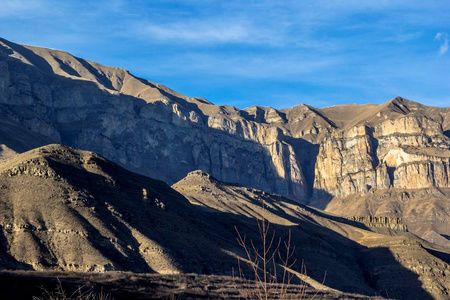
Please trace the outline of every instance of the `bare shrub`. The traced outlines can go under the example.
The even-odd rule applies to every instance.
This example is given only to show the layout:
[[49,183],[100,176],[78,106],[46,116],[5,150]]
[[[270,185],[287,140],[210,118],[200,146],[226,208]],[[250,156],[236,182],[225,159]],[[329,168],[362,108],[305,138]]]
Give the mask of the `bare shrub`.
[[[288,238],[284,240],[277,238],[274,230],[270,231],[270,223],[265,217],[265,206],[263,201],[263,213],[261,218],[256,218],[261,246],[259,248],[252,239],[247,240],[245,235],[242,235],[236,226],[237,238],[238,243],[245,252],[245,258],[238,258],[238,278],[242,281],[244,281],[244,285],[241,284],[239,290],[244,299],[258,299],[262,300],[277,299],[307,299],[307,283],[294,273],[306,274],[306,267],[303,260],[299,272],[294,272],[292,269],[298,260],[294,257],[296,247],[292,245],[291,234],[291,230],[288,231]],[[300,285],[294,285],[292,280],[296,277],[300,280]],[[243,267],[247,267],[250,271],[250,276],[246,275]],[[313,299],[317,293],[308,298]]]
[[67,292],[63,287],[61,282],[59,278],[57,278],[58,283],[54,290],[48,290],[41,286],[42,292],[42,296],[33,296],[33,300],[110,300],[112,299],[110,294],[105,294],[102,289],[99,293],[94,292],[92,288],[87,288],[84,286],[80,286],[72,293]]

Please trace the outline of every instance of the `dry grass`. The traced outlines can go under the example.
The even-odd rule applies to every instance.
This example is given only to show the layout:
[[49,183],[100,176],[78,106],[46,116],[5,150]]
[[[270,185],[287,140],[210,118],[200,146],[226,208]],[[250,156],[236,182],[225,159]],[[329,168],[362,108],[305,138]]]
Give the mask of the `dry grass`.
[[33,300],[112,300],[111,295],[103,292],[103,289],[98,293],[94,292],[92,288],[87,288],[84,286],[79,286],[76,290],[71,293],[64,289],[61,282],[58,277],[58,283],[54,290],[50,291],[42,286],[42,296],[33,296]]

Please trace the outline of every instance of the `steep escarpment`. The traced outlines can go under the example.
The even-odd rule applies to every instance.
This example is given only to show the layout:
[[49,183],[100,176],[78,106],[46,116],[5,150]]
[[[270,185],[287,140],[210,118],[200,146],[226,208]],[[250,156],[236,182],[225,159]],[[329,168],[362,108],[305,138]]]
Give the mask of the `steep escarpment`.
[[317,161],[314,187],[318,190],[323,190],[335,196],[344,196],[360,192],[366,192],[373,188],[386,188],[393,187],[404,188],[449,187],[448,168],[450,160],[450,146],[449,139],[444,136],[439,123],[429,119],[405,116],[399,119],[385,121],[374,127],[366,125],[357,126],[347,131],[336,132],[321,144]]
[[[226,182],[232,182],[288,197],[300,203],[306,203],[337,212],[344,209],[333,210],[339,199],[356,195],[361,199],[375,192],[390,195],[393,189],[409,190],[442,189],[449,186],[450,133],[450,109],[426,106],[398,97],[384,104],[342,105],[319,109],[303,104],[287,109],[255,106],[241,110],[233,107],[215,105],[205,99],[188,97],[159,84],[134,76],[124,69],[104,66],[60,51],[16,44],[2,39],[0,45],[0,158],[8,158],[27,150],[50,143],[60,143],[82,149],[94,151],[130,170],[173,184],[193,170],[201,169]],[[375,216],[402,217],[409,227],[411,219],[399,211],[410,212],[406,205],[402,210],[392,208]],[[377,212],[378,208],[372,206],[352,215],[363,216]],[[446,206],[433,206],[437,214],[450,215]],[[444,239],[450,235],[449,231],[436,231]],[[390,208],[401,206],[395,198]],[[422,220],[427,220],[431,215],[424,215]]]
[[310,203],[332,212],[350,217],[355,216],[400,217],[412,232],[438,244],[449,246],[448,236],[450,228],[446,225],[450,220],[450,208],[448,204],[448,196],[450,161],[450,141],[446,134],[448,117],[444,110],[437,114],[433,113],[430,108],[402,99],[396,99],[378,108],[362,124],[358,123],[349,128],[334,132],[321,143],[316,165],[314,186],[315,196]]
[[[324,191],[334,196],[344,196],[361,192],[367,192],[372,189],[401,188],[407,189],[428,188],[434,186],[444,188],[449,186],[450,140],[445,136],[441,123],[427,116],[416,113],[402,113],[394,112],[397,116],[371,123],[358,124],[347,130],[336,131],[328,137],[321,143],[316,165],[314,186],[318,193]],[[395,99],[390,103],[397,105],[405,101],[401,99]],[[378,111],[379,116],[385,115]]]
[[134,77],[123,69],[107,67],[73,56],[65,52],[20,45],[0,40],[0,110],[20,125],[54,143],[62,143],[79,148],[95,151],[132,170],[173,183],[185,176],[188,172],[200,168],[223,180],[234,182],[301,199],[307,194],[306,182],[298,156],[292,145],[284,140],[283,130],[268,124],[247,120],[236,108],[214,105],[203,99],[186,97],[158,84]]

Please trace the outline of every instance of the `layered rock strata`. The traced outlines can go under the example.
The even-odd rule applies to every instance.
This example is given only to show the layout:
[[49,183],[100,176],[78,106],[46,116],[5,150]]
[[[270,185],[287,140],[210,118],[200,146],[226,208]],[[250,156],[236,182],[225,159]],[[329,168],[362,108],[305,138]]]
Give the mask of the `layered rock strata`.
[[203,99],[186,97],[163,86],[133,76],[123,69],[106,67],[59,51],[19,45],[0,39],[0,111],[19,126],[24,127],[35,134],[39,144],[34,143],[27,149],[11,149],[20,152],[49,142],[66,144],[79,148],[95,151],[134,171],[173,183],[185,176],[191,170],[202,169],[221,179],[263,189],[267,191],[303,199],[307,193],[307,186],[297,153],[291,144],[285,141],[283,130],[269,123],[278,119],[268,119],[265,124],[243,118],[244,113],[232,107],[216,106]]
[[[233,107],[215,105],[204,99],[184,96],[162,85],[138,78],[123,69],[104,66],[60,51],[21,45],[0,39],[0,160],[48,143],[61,143],[78,148],[97,152],[130,170],[159,179],[171,184],[181,179],[190,171],[201,169],[224,181],[236,183],[289,197],[295,201],[329,209],[337,207],[331,198],[364,195],[364,199],[377,191],[404,190],[449,188],[450,143],[450,108],[429,107],[398,97],[384,104],[342,105],[319,109],[302,104],[289,109],[278,110],[273,108],[256,106],[241,110]],[[399,204],[395,198],[390,208],[378,213],[377,204],[354,205],[373,212],[368,215],[402,217],[409,226],[412,220],[403,214],[410,214],[407,203]],[[450,213],[446,206],[431,205],[441,219],[450,219]],[[432,215],[424,215],[422,220],[428,220]],[[352,215],[364,215],[361,211]],[[450,235],[446,230],[442,237]],[[339,207],[336,211],[347,211]]]
[[409,189],[428,188],[433,186],[444,188],[449,187],[450,141],[443,133],[442,125],[437,122],[426,117],[412,116],[406,115],[399,118],[385,120],[374,126],[367,124],[356,126],[346,131],[337,131],[323,141],[320,146],[316,165],[314,187],[319,193],[322,191],[339,197],[362,192],[368,192],[373,189],[383,189],[392,187]]
[[349,220],[359,222],[364,224],[369,227],[382,228],[392,229],[392,230],[396,231],[400,231],[407,232],[408,230],[406,225],[404,225],[402,219],[397,217],[375,217],[371,216],[359,217],[353,216],[355,217],[350,217],[348,218]]

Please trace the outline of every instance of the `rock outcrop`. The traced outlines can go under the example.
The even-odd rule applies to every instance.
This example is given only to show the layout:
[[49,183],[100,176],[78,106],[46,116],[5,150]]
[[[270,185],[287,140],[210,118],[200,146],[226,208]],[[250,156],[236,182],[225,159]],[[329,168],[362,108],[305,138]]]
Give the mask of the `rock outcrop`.
[[391,230],[398,231],[407,232],[407,226],[403,224],[403,222],[401,218],[395,217],[375,217],[369,216],[363,217],[359,217],[353,216],[355,217],[350,217],[348,218],[349,220],[359,222],[364,224],[369,227],[382,228],[393,229]]
[[[314,187],[319,192],[324,191],[334,196],[345,196],[356,193],[368,192],[372,189],[385,189],[391,187],[409,189],[428,188],[433,186],[444,188],[449,187],[450,147],[450,141],[443,133],[442,124],[428,117],[415,114],[398,115],[395,119],[383,120],[374,125],[368,124],[358,125],[344,131],[335,131],[331,136],[324,139],[320,146],[316,166]],[[396,98],[392,103],[402,103],[406,101]]]

